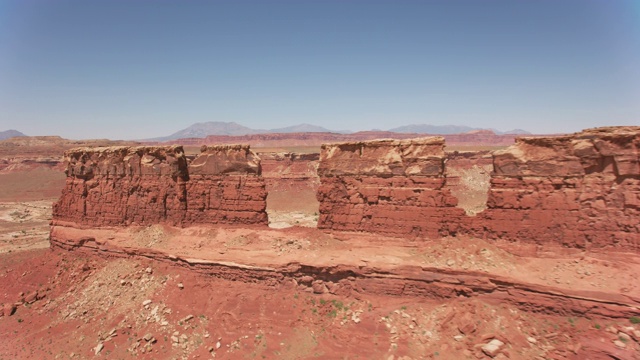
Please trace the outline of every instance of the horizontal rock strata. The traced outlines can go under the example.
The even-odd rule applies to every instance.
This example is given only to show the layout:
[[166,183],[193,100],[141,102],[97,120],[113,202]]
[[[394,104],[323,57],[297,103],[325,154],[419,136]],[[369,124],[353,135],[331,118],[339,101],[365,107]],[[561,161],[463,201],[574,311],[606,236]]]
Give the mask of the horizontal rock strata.
[[476,229],[492,238],[533,242],[540,244],[559,244],[567,247],[586,248],[616,247],[636,251],[640,248],[640,127],[610,127],[586,130],[572,135],[553,137],[525,137],[517,139],[516,144],[504,150],[494,152],[494,167],[487,205],[488,209],[479,216]]
[[266,224],[266,192],[261,175],[260,160],[247,146],[230,145],[213,147],[203,147],[200,154],[188,165],[181,146],[152,147],[148,146],[134,147],[76,148],[65,152],[65,157],[67,180],[62,195],[53,210],[54,221],[64,221],[91,227],[109,226],[146,225],[165,223],[176,225],[188,225],[193,223]]
[[319,227],[326,229],[373,232],[387,235],[435,237],[465,233],[484,238],[577,248],[613,248],[636,251],[640,250],[640,127],[609,127],[592,129],[566,136],[535,137],[520,137],[514,146],[493,153],[493,171],[488,192],[487,209],[472,218],[456,207],[458,200],[450,193],[451,184],[447,184],[443,138],[438,137],[408,140],[383,140],[327,145],[323,145],[319,168],[321,183],[317,196],[320,203]]
[[321,180],[317,195],[320,205],[318,228],[354,231],[365,231],[398,236],[423,236],[434,237],[452,235],[458,231],[465,211],[456,207],[457,200],[445,186],[444,167],[444,140],[441,136],[408,140],[379,140],[363,142],[323,145],[318,172]]
[[122,246],[92,237],[74,235],[64,228],[59,228],[52,238],[52,248],[110,256],[122,257],[135,256],[166,262],[185,267],[201,273],[232,281],[258,282],[271,286],[281,286],[292,282],[317,293],[329,293],[342,296],[356,296],[360,293],[404,298],[453,299],[460,297],[478,297],[484,300],[511,304],[525,311],[529,311],[570,316],[591,316],[614,318],[626,318],[639,315],[640,299],[625,295],[599,291],[571,290],[524,282],[511,278],[474,271],[455,270],[420,266],[396,266],[384,267],[347,264],[328,264],[297,262],[273,263],[240,263],[231,261],[194,258],[167,253],[163,250],[140,247]]

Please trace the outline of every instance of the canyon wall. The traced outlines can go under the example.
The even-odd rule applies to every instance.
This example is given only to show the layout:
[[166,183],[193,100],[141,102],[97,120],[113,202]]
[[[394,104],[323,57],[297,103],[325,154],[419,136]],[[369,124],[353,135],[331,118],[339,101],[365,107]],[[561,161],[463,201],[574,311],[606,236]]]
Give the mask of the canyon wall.
[[549,137],[525,137],[517,139],[516,144],[504,150],[496,151],[493,157],[494,167],[487,202],[487,209],[476,218],[469,232],[489,238],[531,242],[539,244],[558,244],[566,247],[581,248],[596,248],[613,247],[638,250],[640,246],[640,127],[609,127],[586,130],[572,135]]
[[78,148],[65,151],[66,185],[59,200],[53,207],[54,222],[69,222],[89,227],[108,226],[146,225],[161,223],[180,226],[198,223],[267,224],[266,207],[266,191],[260,173],[260,159],[246,146],[231,146],[203,147],[199,155],[188,165],[182,146],[153,147],[149,146],[130,147],[126,146],[95,148]]
[[266,201],[267,193],[264,179],[261,175],[261,160],[247,145],[220,145],[218,146],[201,146],[201,153],[188,165],[189,180],[186,185],[187,203],[187,210],[184,222],[188,224],[200,223],[205,224],[223,223],[228,224],[268,224],[266,209]]
[[[456,187],[447,183],[448,172],[445,167],[444,140],[439,137],[397,141],[389,140],[323,145],[319,168],[321,183],[318,193],[320,204],[319,227],[326,229],[363,231],[402,236],[411,235],[432,237],[460,234],[517,242],[559,245],[572,248],[614,248],[638,250],[640,243],[640,127],[612,127],[592,129],[566,136],[519,138],[514,146],[493,153],[493,167],[485,210],[474,216],[467,216],[450,190]],[[454,184],[460,181],[454,177]]]
[[[640,245],[640,127],[611,127],[586,130],[572,135],[519,138],[511,147],[493,153],[489,167],[487,154],[444,154],[444,137],[435,137],[401,140],[375,140],[322,145],[317,173],[321,182],[315,195],[320,204],[318,227],[322,229],[370,232],[407,238],[452,236],[462,234],[491,239],[542,245],[557,245],[570,248],[613,248],[637,251]],[[267,194],[260,158],[245,145],[202,146],[200,154],[191,160],[186,159],[182,146],[77,148],[65,152],[66,184],[60,199],[54,206],[54,223],[69,222],[87,227],[165,224],[180,226],[195,224],[267,224],[266,202]],[[277,173],[291,171],[290,178],[310,182],[309,166],[317,161],[313,155],[298,159],[293,155],[275,155],[269,158],[268,173],[275,179]]]
[[445,158],[443,137],[431,137],[410,140],[381,140],[323,145],[318,172],[321,181],[317,196],[320,206],[318,227],[324,229],[362,231],[399,236],[418,236],[437,237],[457,234],[465,211],[456,207],[458,201],[445,186],[444,165]]

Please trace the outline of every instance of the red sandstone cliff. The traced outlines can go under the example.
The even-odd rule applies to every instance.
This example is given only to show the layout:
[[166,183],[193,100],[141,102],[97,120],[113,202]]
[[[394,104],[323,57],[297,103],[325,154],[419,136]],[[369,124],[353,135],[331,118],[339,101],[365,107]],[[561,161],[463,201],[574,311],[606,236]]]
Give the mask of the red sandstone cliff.
[[[447,183],[443,137],[406,140],[381,140],[323,145],[318,170],[321,184],[316,195],[320,206],[319,228],[364,231],[399,236],[435,237],[465,233],[480,237],[526,243],[560,245],[573,248],[615,248],[638,251],[640,243],[640,127],[611,127],[592,129],[566,136],[519,138],[515,145],[493,154],[493,168],[486,209],[474,217],[466,216]],[[200,154],[188,164],[181,146],[155,147],[115,147],[71,150],[66,153],[67,183],[60,200],[54,206],[54,222],[66,221],[88,226],[142,225],[165,223],[181,226],[200,223],[266,224],[266,191],[259,158],[244,145],[202,147]]]
[[216,223],[266,224],[266,193],[260,173],[259,158],[245,146],[203,147],[202,152],[188,165],[181,146],[150,147],[131,147],[121,146],[101,148],[77,148],[65,152],[65,159],[67,179],[61,197],[53,207],[54,222],[69,222],[87,226],[120,226],[165,223],[173,225],[186,225],[199,222]]
[[510,241],[578,248],[616,248],[636,251],[640,250],[640,127],[611,127],[592,129],[566,136],[518,138],[517,144],[493,154],[493,168],[486,209],[475,217],[466,216],[462,209],[456,208],[457,200],[447,188],[442,137],[399,141],[389,140],[323,145],[319,169],[321,184],[317,195],[320,202],[319,227],[328,229],[366,231],[399,236],[413,235],[431,237],[467,233],[480,237]]
[[488,237],[505,239],[511,241],[526,241],[541,244],[550,243],[579,248],[606,247],[617,247],[636,250],[640,249],[640,127],[607,127],[586,130],[572,135],[541,138],[524,137],[518,139],[515,145],[494,153],[494,168],[486,211],[478,217],[476,224]]
[[184,223],[199,223],[256,224],[268,224],[266,209],[266,200],[267,194],[261,168],[260,158],[245,145],[221,145],[219,146],[202,146],[201,153],[188,165],[189,180],[186,186],[187,200],[187,210]]
[[400,236],[419,236],[436,237],[454,234],[460,226],[460,222],[451,220],[464,216],[464,210],[456,208],[457,200],[445,186],[444,167],[444,140],[441,136],[409,140],[381,140],[364,142],[323,145],[320,159],[319,174],[321,182],[317,195],[320,205],[320,215],[317,227],[327,229],[365,231]]

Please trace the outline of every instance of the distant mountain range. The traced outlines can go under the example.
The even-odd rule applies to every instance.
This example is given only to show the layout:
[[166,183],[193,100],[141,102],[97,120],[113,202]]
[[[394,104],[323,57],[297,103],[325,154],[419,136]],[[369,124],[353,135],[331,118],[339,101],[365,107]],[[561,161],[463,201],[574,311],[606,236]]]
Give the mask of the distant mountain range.
[[[326,132],[346,134],[351,132],[345,131],[337,131],[309,124],[302,124],[286,127],[267,130],[249,128],[234,122],[205,122],[201,123],[196,123],[184,129],[167,136],[144,140],[149,141],[157,141],[161,142],[187,138],[203,138],[209,135],[216,135],[239,136],[256,134],[275,133],[319,132]],[[490,130],[497,134],[531,134],[525,130],[517,129],[507,132],[503,132],[493,129],[476,128],[466,126],[446,125],[438,126],[438,125],[417,124],[398,127],[387,130],[398,133],[435,134],[442,135],[464,133],[480,130]]]
[[3,140],[18,136],[26,136],[26,135],[16,130],[8,130],[4,131],[0,131],[0,140]]
[[196,123],[182,130],[176,132],[168,136],[155,138],[146,140],[157,141],[166,141],[184,138],[203,138],[209,135],[217,135],[238,136],[268,133],[282,133],[305,132],[332,132],[331,130],[321,127],[308,124],[304,124],[268,130],[258,129],[252,129],[233,122],[205,122],[201,123]]

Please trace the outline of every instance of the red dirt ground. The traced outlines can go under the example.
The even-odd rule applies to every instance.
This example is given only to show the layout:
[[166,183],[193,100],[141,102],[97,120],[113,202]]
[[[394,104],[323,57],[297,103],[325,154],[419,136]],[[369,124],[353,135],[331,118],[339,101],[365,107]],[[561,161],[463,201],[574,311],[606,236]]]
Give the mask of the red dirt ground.
[[20,293],[28,294],[37,289],[40,299],[33,303],[19,306],[14,316],[0,318],[0,359],[93,358],[98,344],[104,345],[98,356],[109,358],[209,358],[235,359],[244,358],[290,359],[313,358],[375,359],[404,358],[458,359],[484,357],[477,347],[493,337],[505,342],[502,358],[523,359],[544,358],[603,359],[612,355],[622,359],[638,358],[638,347],[632,339],[625,343],[631,349],[621,350],[614,347],[611,340],[620,338],[610,331],[633,326],[628,320],[558,316],[524,312],[506,304],[461,297],[443,302],[424,298],[377,296],[362,294],[347,297],[301,291],[293,282],[280,284],[229,281],[161,262],[133,258],[115,259],[44,249],[4,254],[0,270],[0,288],[5,289],[0,299],[4,303],[21,302]]

